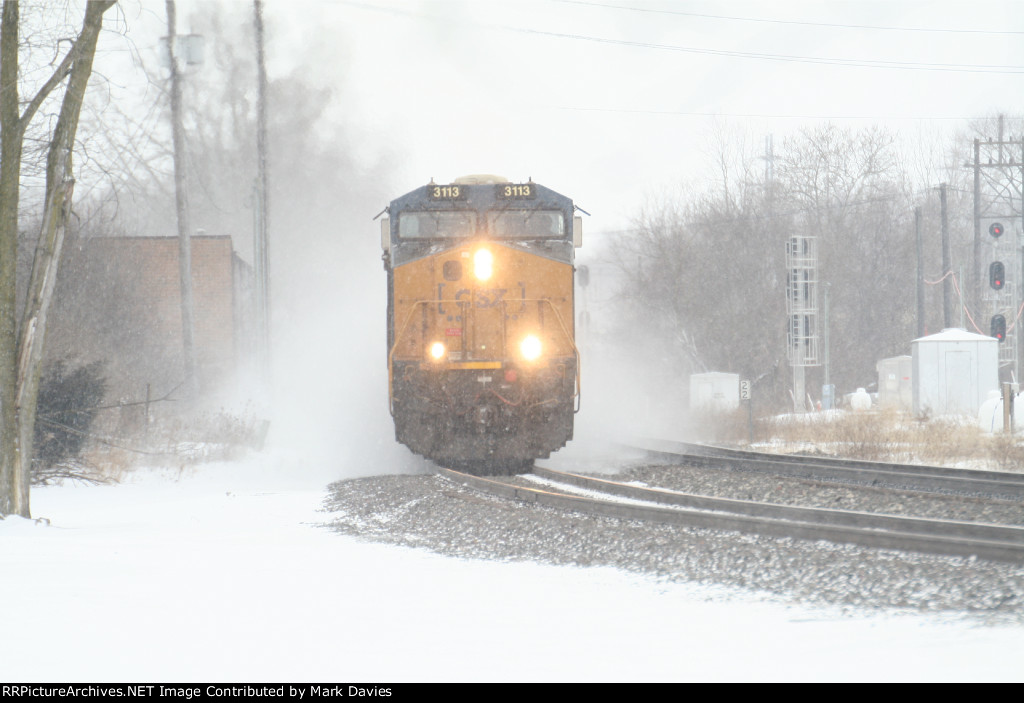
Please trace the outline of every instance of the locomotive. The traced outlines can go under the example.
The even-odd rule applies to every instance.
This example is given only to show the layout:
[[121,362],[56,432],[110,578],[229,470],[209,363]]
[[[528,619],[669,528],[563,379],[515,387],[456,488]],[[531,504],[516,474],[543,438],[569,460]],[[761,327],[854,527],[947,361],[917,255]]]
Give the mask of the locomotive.
[[574,333],[574,256],[582,238],[582,222],[571,199],[530,180],[516,184],[498,176],[480,175],[462,177],[449,184],[428,183],[390,202],[381,225],[381,241],[387,280],[387,357],[389,403],[397,440],[413,451],[437,463],[482,474],[514,472],[564,446],[572,438],[574,413],[579,410],[580,360]]

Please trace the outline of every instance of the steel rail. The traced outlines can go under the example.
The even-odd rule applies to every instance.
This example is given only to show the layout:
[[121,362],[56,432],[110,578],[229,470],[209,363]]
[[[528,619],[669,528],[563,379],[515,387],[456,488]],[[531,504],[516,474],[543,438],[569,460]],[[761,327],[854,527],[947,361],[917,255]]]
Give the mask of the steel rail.
[[587,497],[558,489],[532,488],[516,484],[510,479],[476,476],[444,468],[436,468],[438,474],[481,491],[512,499],[601,516],[762,535],[855,544],[862,546],[957,556],[967,556],[1024,564],[1024,528],[953,521],[942,521],[816,508],[808,508],[702,496],[633,485],[535,467],[536,476],[609,495],[629,498],[650,504],[627,503],[620,499]]
[[1020,527],[960,521],[949,521],[846,510],[789,505],[713,497],[633,484],[628,484],[595,477],[558,471],[537,466],[533,471],[538,477],[623,497],[685,507],[825,525],[896,531],[912,534],[934,535],[942,531],[957,537],[967,537],[1016,543],[1024,547],[1024,527]]
[[926,492],[977,493],[1016,500],[1024,499],[1024,474],[921,465],[895,464],[858,460],[765,453],[698,444],[656,439],[634,440],[628,445],[653,455],[707,467],[728,467],[814,479],[838,480],[870,485],[883,485]]

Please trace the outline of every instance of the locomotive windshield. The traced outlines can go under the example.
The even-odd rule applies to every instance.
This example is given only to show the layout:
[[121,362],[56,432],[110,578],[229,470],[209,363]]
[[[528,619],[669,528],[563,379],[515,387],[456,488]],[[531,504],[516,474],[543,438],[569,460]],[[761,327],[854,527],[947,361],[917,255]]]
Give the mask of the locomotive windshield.
[[500,238],[508,237],[513,238],[563,238],[565,233],[565,223],[563,213],[559,210],[523,209],[509,209],[488,214],[491,235]]
[[464,211],[422,211],[418,212],[404,212],[399,215],[399,235],[403,238],[420,239],[454,237],[460,238],[472,236],[476,230],[475,213]]
[[577,242],[573,204],[569,198],[533,182],[511,183],[497,177],[486,176],[446,185],[429,183],[392,200],[386,210],[389,216],[383,225],[381,240],[392,268],[432,255],[442,248],[460,247],[469,240],[492,239],[506,246],[540,255],[547,259],[572,263]]

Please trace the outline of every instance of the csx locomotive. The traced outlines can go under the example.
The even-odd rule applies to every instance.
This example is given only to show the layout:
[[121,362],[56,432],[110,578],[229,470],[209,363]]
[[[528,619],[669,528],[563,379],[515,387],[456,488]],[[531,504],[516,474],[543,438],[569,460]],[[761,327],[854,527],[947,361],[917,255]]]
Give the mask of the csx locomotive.
[[389,401],[398,441],[435,462],[480,473],[502,473],[518,470],[571,440],[580,391],[580,359],[574,336],[574,249],[581,244],[581,218],[575,217],[573,200],[531,181],[515,184],[497,176],[468,176],[444,185],[431,182],[390,202],[381,230],[384,265],[387,273],[387,328]]

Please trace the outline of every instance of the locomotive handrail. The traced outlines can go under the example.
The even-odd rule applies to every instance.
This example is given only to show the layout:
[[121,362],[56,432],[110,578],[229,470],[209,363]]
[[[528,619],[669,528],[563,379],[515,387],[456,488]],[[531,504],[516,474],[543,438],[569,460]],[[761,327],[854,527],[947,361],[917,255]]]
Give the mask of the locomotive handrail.
[[393,401],[394,397],[393,388],[393,358],[400,342],[404,338],[405,332],[418,306],[423,305],[430,305],[451,302],[455,303],[459,301],[425,300],[414,302],[398,335],[396,335],[395,341],[388,355],[388,382],[389,404],[389,412],[394,418],[394,412]]
[[[393,404],[394,396],[393,388],[394,366],[394,356],[418,307],[422,305],[437,305],[449,303],[457,305],[465,305],[467,301],[449,300],[421,300],[414,301],[388,355],[388,375],[389,413],[394,417],[394,408]],[[580,354],[573,338],[569,333],[561,315],[550,299],[542,298],[538,299],[521,299],[513,301],[501,300],[504,315],[506,305],[510,303],[520,304],[533,303],[547,304],[554,312],[559,325],[565,338],[570,344],[576,362],[575,385],[575,392],[573,398],[579,398],[581,394],[581,371]],[[504,327],[502,333],[503,346],[507,348]]]
[[512,301],[502,300],[503,308],[510,303],[521,304],[537,302],[538,303],[546,303],[554,312],[564,335],[571,347],[576,361],[576,365],[575,384],[576,388],[573,398],[579,398],[581,394],[581,363],[580,354],[573,337],[568,331],[561,315],[550,299],[544,298],[539,299],[523,299]]

